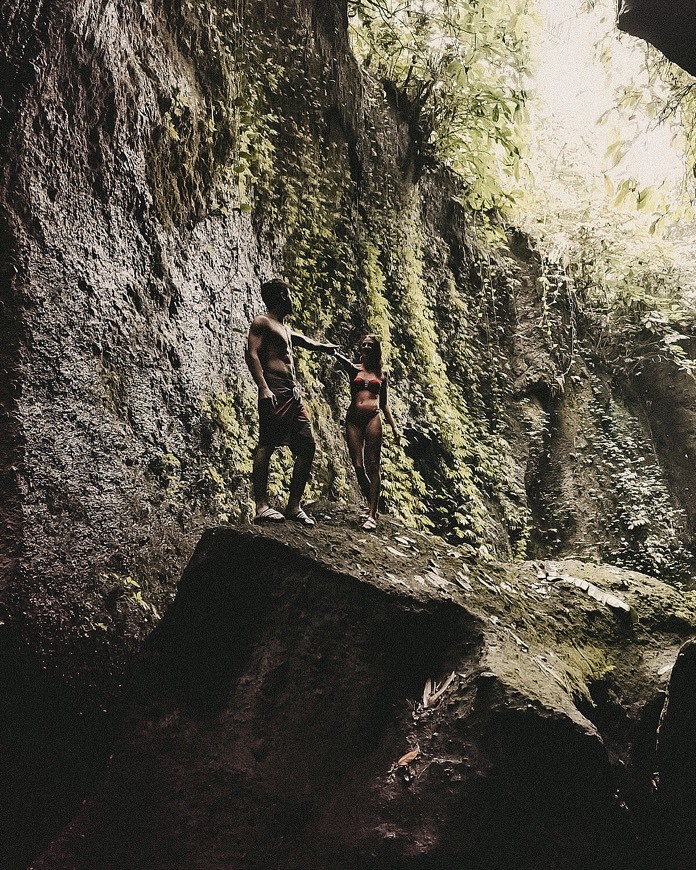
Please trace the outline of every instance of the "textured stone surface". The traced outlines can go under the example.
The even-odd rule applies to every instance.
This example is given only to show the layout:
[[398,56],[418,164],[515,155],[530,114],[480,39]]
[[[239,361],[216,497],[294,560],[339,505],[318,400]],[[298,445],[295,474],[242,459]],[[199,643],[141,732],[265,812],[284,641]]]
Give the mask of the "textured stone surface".
[[[472,564],[441,540],[409,532],[387,521],[377,536],[361,536],[354,516],[320,512],[320,526],[310,535],[291,528],[258,530],[215,529],[205,534],[183,576],[175,603],[151,637],[132,681],[131,726],[115,752],[106,779],[64,835],[33,866],[34,870],[222,868],[455,868],[638,868],[652,866],[653,839],[660,841],[652,799],[656,729],[670,669],[683,638],[693,633],[696,615],[689,598],[643,575],[572,561],[511,566]],[[578,580],[623,599],[633,610],[630,616],[584,591]],[[690,739],[673,716],[674,743]]]

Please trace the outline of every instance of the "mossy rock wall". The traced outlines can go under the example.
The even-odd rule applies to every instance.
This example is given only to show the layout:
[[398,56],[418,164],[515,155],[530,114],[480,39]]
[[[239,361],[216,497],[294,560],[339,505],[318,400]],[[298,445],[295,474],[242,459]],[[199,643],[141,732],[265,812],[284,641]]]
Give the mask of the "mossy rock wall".
[[[344,2],[276,2],[66,3],[57,9],[14,1],[7,3],[1,137],[8,156],[1,175],[4,324],[0,380],[3,399],[2,539],[3,605],[18,637],[71,682],[114,690],[121,667],[169,602],[178,572],[205,526],[248,519],[250,455],[256,432],[254,387],[242,360],[248,321],[262,309],[258,288],[264,278],[285,274],[299,297],[295,328],[351,349],[366,330],[383,335],[393,382],[392,402],[406,438],[400,446],[385,438],[384,507],[410,525],[432,528],[484,558],[577,552],[579,523],[552,517],[586,510],[571,489],[587,490],[588,469],[569,461],[558,423],[582,428],[590,450],[614,449],[617,464],[632,451],[581,407],[589,379],[579,354],[577,306],[566,283],[515,234],[494,254],[482,246],[475,217],[464,211],[459,183],[446,169],[425,162],[394,96],[360,70],[350,52]],[[298,366],[321,446],[308,496],[340,500],[356,498],[341,431],[348,385],[329,360],[299,352]],[[625,565],[649,569],[638,557],[647,531],[634,525],[604,552],[590,539],[586,553],[618,553]],[[685,528],[656,460],[652,465],[666,507],[655,534],[670,528],[677,543]],[[281,499],[291,464],[286,454],[274,464],[270,491]],[[610,492],[594,506],[592,533],[617,506]],[[627,406],[630,424],[650,448],[645,423]],[[653,493],[638,493],[649,509]]]
[[[4,778],[0,801],[16,822],[15,864],[62,824],[106,755],[124,670],[170,603],[181,571],[205,527],[249,519],[251,451],[256,433],[255,390],[242,358],[248,322],[262,309],[259,282],[280,273],[293,283],[300,304],[294,327],[339,343],[348,353],[366,330],[383,335],[393,382],[392,403],[406,437],[400,447],[385,439],[384,508],[411,526],[433,528],[479,559],[576,555],[608,559],[673,580],[688,579],[688,554],[678,549],[694,535],[693,478],[683,455],[692,455],[693,433],[688,385],[679,393],[678,426],[660,428],[670,406],[670,373],[646,373],[646,382],[629,393],[583,351],[581,306],[566,278],[534,253],[528,240],[512,232],[495,254],[483,247],[476,217],[465,212],[460,184],[446,169],[426,162],[394,94],[361,72],[350,52],[344,1],[121,2],[101,0],[55,4],[4,0],[0,48],[0,302],[0,645],[4,653],[0,689],[15,717],[2,720],[3,754],[25,764],[18,776]],[[348,385],[328,359],[299,353],[298,365],[320,444],[309,495],[327,506],[357,497],[341,432]],[[53,764],[44,813],[27,840],[20,829],[30,815],[20,800],[47,771],[46,758]],[[272,469],[271,493],[280,500],[287,487],[290,459],[282,454]]]

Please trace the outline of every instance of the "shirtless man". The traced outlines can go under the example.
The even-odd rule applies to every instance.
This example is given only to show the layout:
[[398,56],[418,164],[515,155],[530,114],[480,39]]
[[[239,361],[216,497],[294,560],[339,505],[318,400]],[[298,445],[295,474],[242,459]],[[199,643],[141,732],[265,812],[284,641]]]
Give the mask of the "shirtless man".
[[[308,527],[315,526],[315,520],[301,508],[301,498],[309,477],[316,447],[308,414],[301,400],[300,389],[296,381],[292,345],[317,352],[334,353],[336,345],[318,342],[291,331],[283,322],[293,311],[292,299],[289,287],[285,282],[275,279],[261,285],[261,293],[267,312],[253,319],[249,331],[246,352],[246,362],[258,388],[259,430],[259,441],[254,453],[252,478],[256,508],[254,523],[281,523],[287,518]],[[275,448],[287,444],[294,454],[295,462],[291,480],[288,504],[284,515],[269,505],[267,490],[270,459]]]

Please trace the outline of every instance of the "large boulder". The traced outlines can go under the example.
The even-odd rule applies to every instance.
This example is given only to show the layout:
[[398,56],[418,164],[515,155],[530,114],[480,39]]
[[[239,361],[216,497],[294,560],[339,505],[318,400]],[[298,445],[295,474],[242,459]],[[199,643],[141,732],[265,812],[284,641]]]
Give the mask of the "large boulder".
[[[670,669],[684,640],[695,632],[696,612],[690,596],[640,574],[571,561],[506,565],[467,562],[458,549],[385,520],[378,536],[364,535],[350,515],[320,515],[321,525],[310,534],[294,528],[217,528],[204,534],[182,578],[175,602],[152,635],[132,679],[129,726],[115,753],[106,778],[64,835],[33,865],[33,870],[171,870],[199,868],[452,868],[471,867],[564,868],[641,867],[654,857],[655,739]],[[670,738],[675,745],[691,738],[677,722]]]

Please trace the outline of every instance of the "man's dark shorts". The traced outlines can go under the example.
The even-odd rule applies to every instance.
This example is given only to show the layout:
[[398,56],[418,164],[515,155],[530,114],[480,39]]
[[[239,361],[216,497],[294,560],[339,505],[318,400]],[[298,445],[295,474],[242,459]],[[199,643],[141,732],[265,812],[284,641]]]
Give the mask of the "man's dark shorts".
[[263,399],[258,402],[259,418],[259,446],[273,448],[284,445],[289,446],[294,453],[301,452],[302,446],[308,443],[315,443],[310,420],[305,407],[299,398],[294,395],[292,390],[274,390],[277,401],[275,407],[270,399]]

